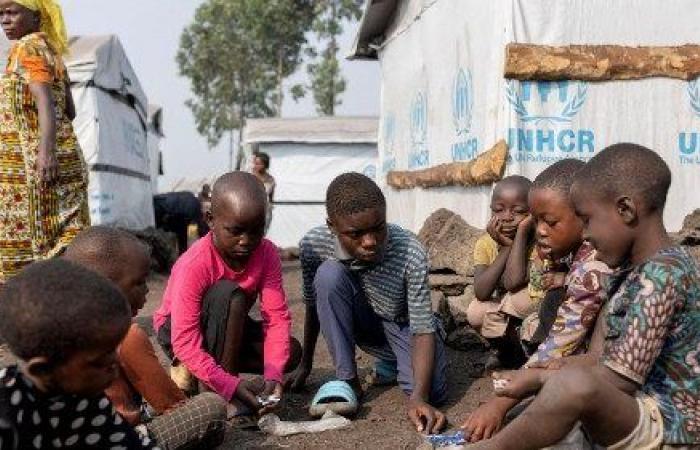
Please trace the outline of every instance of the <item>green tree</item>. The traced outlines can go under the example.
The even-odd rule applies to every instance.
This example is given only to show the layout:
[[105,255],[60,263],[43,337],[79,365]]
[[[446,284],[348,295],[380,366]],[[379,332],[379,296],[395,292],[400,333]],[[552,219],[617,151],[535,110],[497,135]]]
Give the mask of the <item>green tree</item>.
[[240,134],[247,117],[264,117],[279,114],[283,96],[282,81],[297,68],[301,61],[301,51],[306,41],[304,34],[313,17],[313,0],[207,0],[196,11],[194,21],[183,31],[176,58],[181,74],[190,80],[193,97],[185,103],[192,110],[198,132],[207,138],[208,144],[213,147],[228,133],[232,168],[234,151],[233,144],[236,130]]
[[[339,50],[337,39],[342,32],[343,21],[356,20],[361,16],[363,0],[316,0],[315,5],[315,18],[312,25],[312,30],[315,34],[321,46],[326,46],[319,52],[311,47],[307,53],[316,60],[308,65],[307,69],[310,76],[310,83],[309,88],[313,94],[317,112],[322,115],[334,115],[336,107],[342,103],[340,96],[346,89],[346,81],[341,72],[337,55]],[[293,94],[297,97],[301,92],[297,89]]]

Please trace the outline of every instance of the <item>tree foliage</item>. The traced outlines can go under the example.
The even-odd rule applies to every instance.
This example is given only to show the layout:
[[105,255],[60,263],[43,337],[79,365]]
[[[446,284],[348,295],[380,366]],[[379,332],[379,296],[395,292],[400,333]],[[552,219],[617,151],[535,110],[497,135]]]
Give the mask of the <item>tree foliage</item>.
[[197,9],[193,22],[183,31],[176,58],[181,74],[190,80],[193,97],[185,103],[192,110],[198,132],[207,138],[209,146],[217,145],[225,133],[241,130],[247,117],[264,117],[278,114],[281,107],[283,92],[281,88],[283,79],[294,72],[301,62],[301,51],[306,42],[305,32],[309,27],[313,18],[313,0],[207,0]]
[[[363,0],[316,0],[315,5],[315,16],[312,26],[312,30],[315,34],[321,46],[326,46],[319,52],[312,48],[306,52],[315,60],[306,67],[310,76],[310,87],[318,113],[324,115],[334,115],[336,107],[342,103],[340,96],[346,89],[346,81],[341,72],[338,57],[339,48],[337,39],[343,30],[342,25],[344,21],[357,20],[361,15]],[[292,92],[295,96],[300,93]]]

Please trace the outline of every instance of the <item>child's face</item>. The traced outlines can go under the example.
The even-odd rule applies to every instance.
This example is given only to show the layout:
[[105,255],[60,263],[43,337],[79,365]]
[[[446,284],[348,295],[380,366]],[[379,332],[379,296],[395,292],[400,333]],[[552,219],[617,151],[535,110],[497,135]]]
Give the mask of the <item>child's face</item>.
[[492,195],[491,206],[492,216],[497,218],[500,223],[500,232],[505,236],[511,239],[515,237],[517,230],[518,224],[527,217],[529,213],[528,198],[528,192],[524,189],[509,185],[501,186],[497,185]]
[[238,202],[228,199],[222,199],[219,206],[208,214],[208,222],[214,236],[214,243],[218,251],[230,263],[245,263],[260,244],[264,234],[265,220],[265,210],[264,205],[252,205],[246,201]]
[[64,360],[60,365],[52,367],[48,370],[37,371],[30,360],[28,370],[32,376],[39,379],[44,387],[48,392],[82,396],[94,396],[103,392],[117,376],[119,367],[116,349],[125,335],[128,328],[124,326],[129,324],[120,324],[105,329],[103,335],[92,339],[90,347],[76,352]]
[[386,212],[383,208],[371,208],[364,211],[348,215],[332,217],[328,219],[328,225],[335,234],[344,250],[351,256],[357,260],[370,263],[376,262],[382,255],[386,242],[387,235]]
[[629,228],[620,214],[615,202],[611,199],[606,199],[601,195],[594,192],[578,183],[574,183],[571,197],[577,214],[583,222],[583,238],[591,243],[597,252],[597,258],[612,268],[618,267],[623,264],[628,257],[633,241]]
[[258,174],[262,174],[265,173],[266,169],[264,161],[260,158],[256,156],[253,160],[253,168],[254,172]]
[[147,279],[150,272],[150,257],[148,253],[141,248],[134,248],[129,254],[130,258],[128,264],[124,264],[121,276],[118,280],[114,280],[128,301],[134,317],[138,312],[144,306],[148,292]]
[[562,258],[573,252],[582,242],[582,222],[577,216],[568,198],[556,190],[545,188],[532,188],[529,194],[529,201],[530,211],[536,223],[536,229],[537,243],[543,253],[553,260]]

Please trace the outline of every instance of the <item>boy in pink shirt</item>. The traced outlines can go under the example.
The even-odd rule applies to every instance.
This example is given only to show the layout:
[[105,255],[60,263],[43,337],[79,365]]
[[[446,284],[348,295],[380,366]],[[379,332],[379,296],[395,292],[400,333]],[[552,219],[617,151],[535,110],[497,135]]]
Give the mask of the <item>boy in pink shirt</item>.
[[[161,305],[153,319],[159,342],[168,356],[185,367],[201,382],[229,401],[238,400],[256,413],[264,408],[256,398],[272,395],[282,397],[282,374],[294,368],[300,359],[300,344],[291,337],[291,320],[282,283],[281,263],[275,244],[263,238],[267,198],[263,187],[254,176],[240,171],[222,175],[214,184],[211,209],[206,218],[211,230],[180,257],[173,268]],[[238,373],[262,373],[265,381],[263,389],[240,379]],[[259,294],[262,323],[252,319],[247,315]]]

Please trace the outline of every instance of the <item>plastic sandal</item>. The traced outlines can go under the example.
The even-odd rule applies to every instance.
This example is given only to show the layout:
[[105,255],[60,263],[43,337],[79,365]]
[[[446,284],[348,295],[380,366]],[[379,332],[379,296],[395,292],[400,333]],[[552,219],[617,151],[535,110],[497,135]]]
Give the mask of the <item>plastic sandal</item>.
[[315,418],[323,416],[329,410],[339,415],[346,416],[355,414],[358,409],[358,399],[352,387],[345,381],[336,380],[330,381],[322,385],[314,397],[309,410],[310,415]]

